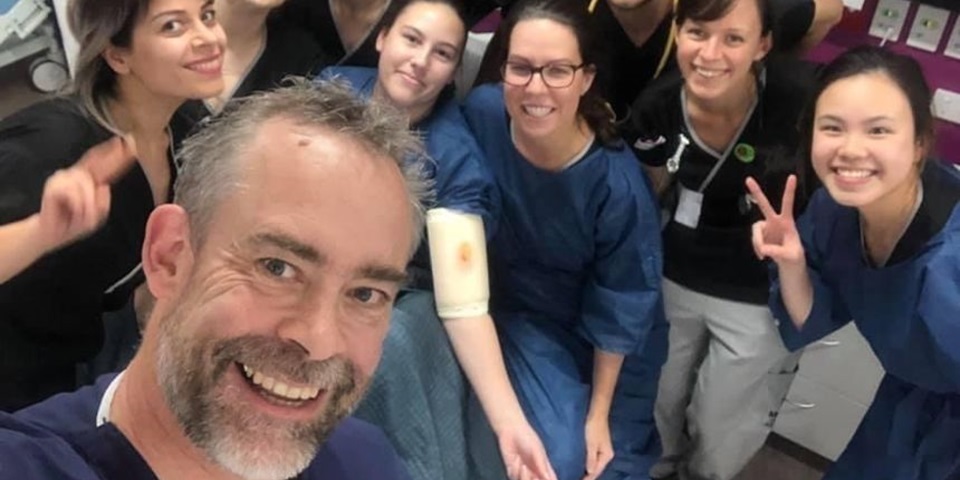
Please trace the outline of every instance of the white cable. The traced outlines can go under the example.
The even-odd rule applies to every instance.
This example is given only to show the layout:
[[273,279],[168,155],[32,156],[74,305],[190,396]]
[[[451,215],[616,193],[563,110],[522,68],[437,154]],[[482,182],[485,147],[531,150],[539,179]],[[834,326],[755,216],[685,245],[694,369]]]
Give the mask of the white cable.
[[888,25],[885,29],[884,34],[879,45],[880,48],[883,48],[893,34],[893,27]]

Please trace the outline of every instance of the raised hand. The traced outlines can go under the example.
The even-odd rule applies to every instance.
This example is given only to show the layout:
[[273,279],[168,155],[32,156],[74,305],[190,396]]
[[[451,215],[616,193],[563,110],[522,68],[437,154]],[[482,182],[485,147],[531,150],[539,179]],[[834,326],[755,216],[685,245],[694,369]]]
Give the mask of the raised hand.
[[586,457],[586,474],[583,480],[593,480],[598,478],[612,459],[614,455],[608,417],[598,418],[589,417],[585,425]]
[[89,149],[77,163],[70,167],[56,172],[45,183],[39,216],[39,228],[37,241],[44,251],[49,251],[63,246],[91,233],[99,227],[106,218],[110,207],[110,184],[128,170],[135,162],[135,148],[131,141],[115,137]]
[[507,469],[508,479],[513,480],[558,480],[551,466],[545,450],[538,435],[528,423],[525,421],[509,427],[498,432],[498,440],[501,453]]
[[804,249],[797,230],[793,212],[794,201],[797,181],[795,175],[790,175],[787,180],[782,200],[780,213],[776,212],[756,181],[752,178],[747,178],[746,183],[747,188],[763,214],[764,219],[755,223],[752,230],[752,240],[754,251],[759,259],[770,258],[781,266],[793,266],[802,265],[804,261]]

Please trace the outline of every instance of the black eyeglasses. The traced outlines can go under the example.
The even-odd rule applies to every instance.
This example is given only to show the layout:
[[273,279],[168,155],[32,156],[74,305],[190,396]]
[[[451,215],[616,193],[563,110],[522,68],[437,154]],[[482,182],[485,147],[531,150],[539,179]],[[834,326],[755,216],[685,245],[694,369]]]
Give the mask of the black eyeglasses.
[[550,64],[538,67],[534,67],[528,64],[520,62],[511,62],[509,61],[504,63],[501,69],[503,81],[507,84],[512,86],[523,87],[529,85],[535,74],[540,74],[542,80],[545,85],[550,88],[566,88],[573,83],[577,71],[585,67],[586,64],[575,65],[563,64]]

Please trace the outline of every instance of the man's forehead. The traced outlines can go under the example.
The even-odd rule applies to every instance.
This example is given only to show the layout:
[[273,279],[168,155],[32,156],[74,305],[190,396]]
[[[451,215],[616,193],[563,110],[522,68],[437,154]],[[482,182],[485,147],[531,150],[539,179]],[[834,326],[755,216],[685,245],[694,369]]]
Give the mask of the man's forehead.
[[276,166],[280,161],[299,158],[315,164],[336,163],[344,159],[349,160],[350,165],[361,166],[389,159],[387,154],[372,147],[354,135],[337,131],[333,128],[321,125],[310,125],[285,117],[279,116],[267,120],[257,129],[254,139],[248,146],[246,154],[260,160],[252,169]]
[[266,147],[275,146],[279,143],[288,145],[307,146],[317,142],[329,142],[339,140],[344,143],[349,140],[348,136],[321,125],[309,125],[284,116],[275,116],[261,123],[256,132],[253,144],[259,147]]

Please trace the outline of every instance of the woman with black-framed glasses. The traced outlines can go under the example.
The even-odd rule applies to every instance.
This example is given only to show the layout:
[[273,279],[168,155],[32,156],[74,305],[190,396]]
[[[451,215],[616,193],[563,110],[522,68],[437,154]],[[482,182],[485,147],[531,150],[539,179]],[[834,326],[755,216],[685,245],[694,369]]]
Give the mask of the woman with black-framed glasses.
[[504,26],[509,42],[501,57],[503,84],[478,87],[468,98],[464,110],[498,185],[501,198],[499,228],[490,240],[491,310],[500,338],[507,369],[524,411],[544,443],[558,479],[635,478],[644,474],[658,455],[652,412],[659,371],[666,354],[666,330],[660,294],[661,254],[658,211],[649,184],[630,150],[616,137],[611,114],[595,91],[596,59],[595,37],[585,26],[586,11],[577,1],[535,0],[513,9]]

